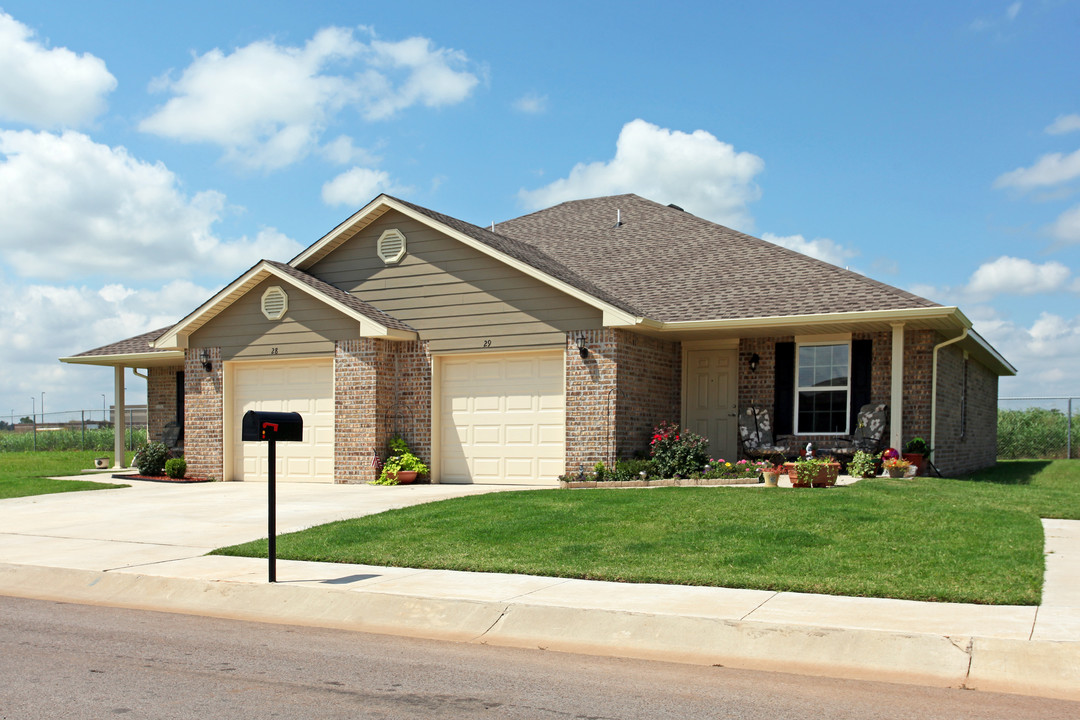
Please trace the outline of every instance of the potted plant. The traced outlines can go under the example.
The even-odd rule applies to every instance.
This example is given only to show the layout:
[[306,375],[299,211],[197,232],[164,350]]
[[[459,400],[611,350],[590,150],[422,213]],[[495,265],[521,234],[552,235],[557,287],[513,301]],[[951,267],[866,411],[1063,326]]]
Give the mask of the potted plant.
[[848,465],[848,473],[854,477],[863,478],[869,478],[877,475],[880,461],[880,453],[874,454],[859,450],[855,452],[852,460]]
[[787,468],[793,487],[828,487],[834,485],[839,474],[840,464],[827,457],[808,457],[804,456],[792,463],[784,463]]
[[906,444],[903,458],[909,461],[916,469],[915,475],[922,475],[926,460],[930,453],[930,450],[925,440],[920,437],[914,437]]
[[762,477],[766,487],[778,487],[778,476],[785,471],[781,467],[777,467],[773,462],[762,460],[754,463],[753,466]]
[[386,485],[394,485],[411,483],[419,476],[428,473],[428,468],[419,457],[412,453],[407,444],[401,437],[394,437],[389,443],[389,447],[392,454],[384,463],[379,477],[373,484]]
[[906,476],[908,470],[912,465],[911,461],[903,458],[890,458],[883,461],[884,466],[890,478],[902,478]]

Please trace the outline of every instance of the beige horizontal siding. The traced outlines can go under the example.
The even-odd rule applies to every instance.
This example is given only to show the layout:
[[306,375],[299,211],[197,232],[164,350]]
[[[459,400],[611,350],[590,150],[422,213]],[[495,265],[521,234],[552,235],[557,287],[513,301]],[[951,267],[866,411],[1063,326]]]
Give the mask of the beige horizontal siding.
[[[348,292],[416,328],[422,340],[429,340],[432,352],[507,350],[565,347],[565,332],[601,328],[603,315],[599,310],[397,212],[389,212],[310,268],[307,272]],[[407,254],[399,265],[386,266],[376,253],[378,236],[392,227],[406,235]]]
[[[223,360],[283,357],[333,355],[335,340],[358,338],[359,328],[356,321],[313,298],[307,293],[271,278],[262,282],[193,334],[189,340],[191,347],[220,347]],[[272,285],[281,286],[288,296],[289,308],[282,320],[269,320],[261,313],[261,299],[265,290]]]

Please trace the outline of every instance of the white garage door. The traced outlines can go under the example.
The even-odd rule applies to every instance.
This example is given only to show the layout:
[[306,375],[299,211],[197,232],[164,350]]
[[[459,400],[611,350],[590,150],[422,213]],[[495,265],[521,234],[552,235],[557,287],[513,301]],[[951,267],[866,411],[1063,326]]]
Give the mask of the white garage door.
[[449,356],[441,359],[441,437],[440,482],[452,483],[555,484],[565,465],[565,413],[563,352],[522,355]]
[[265,481],[268,477],[267,444],[262,442],[243,442],[239,440],[243,416],[248,410],[296,412],[303,416],[303,442],[280,442],[276,444],[277,464],[276,477],[278,481],[305,482],[334,482],[334,416],[332,359],[256,363],[236,363],[232,365],[232,413],[234,433],[233,479]]

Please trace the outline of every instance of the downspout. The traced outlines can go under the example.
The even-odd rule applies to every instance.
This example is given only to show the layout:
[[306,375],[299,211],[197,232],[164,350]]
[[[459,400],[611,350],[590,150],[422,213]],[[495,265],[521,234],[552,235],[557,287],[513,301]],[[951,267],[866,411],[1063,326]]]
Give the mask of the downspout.
[[930,441],[931,457],[937,447],[936,434],[937,387],[938,381],[938,351],[942,348],[960,341],[966,338],[969,332],[969,328],[964,328],[961,334],[954,338],[944,341],[933,347],[932,374],[931,407]]

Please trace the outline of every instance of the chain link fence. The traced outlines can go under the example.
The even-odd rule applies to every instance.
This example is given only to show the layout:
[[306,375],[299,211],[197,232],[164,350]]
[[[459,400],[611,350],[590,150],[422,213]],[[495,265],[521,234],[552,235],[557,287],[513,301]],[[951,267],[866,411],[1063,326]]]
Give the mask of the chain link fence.
[[[44,451],[57,450],[91,450],[112,451],[114,446],[114,409],[102,409],[20,414],[13,412],[0,416],[0,452]],[[147,432],[145,406],[126,409],[125,414],[126,423],[124,443],[129,451],[146,442]]]
[[1056,459],[1080,457],[1080,451],[1077,447],[1073,419],[1074,409],[1080,409],[1080,397],[1001,397],[998,404],[997,446],[999,459]]

